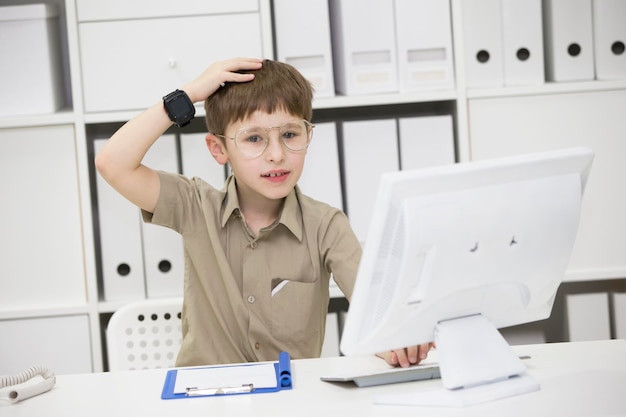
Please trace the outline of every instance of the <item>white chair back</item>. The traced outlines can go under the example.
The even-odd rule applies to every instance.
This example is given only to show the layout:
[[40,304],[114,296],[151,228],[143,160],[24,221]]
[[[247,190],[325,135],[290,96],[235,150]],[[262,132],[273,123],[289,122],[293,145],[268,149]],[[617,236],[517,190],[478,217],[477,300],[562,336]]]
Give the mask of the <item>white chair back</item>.
[[110,319],[106,332],[109,371],[163,368],[173,367],[182,342],[181,314],[182,308],[182,297],[175,298],[150,299],[128,304],[117,310]]

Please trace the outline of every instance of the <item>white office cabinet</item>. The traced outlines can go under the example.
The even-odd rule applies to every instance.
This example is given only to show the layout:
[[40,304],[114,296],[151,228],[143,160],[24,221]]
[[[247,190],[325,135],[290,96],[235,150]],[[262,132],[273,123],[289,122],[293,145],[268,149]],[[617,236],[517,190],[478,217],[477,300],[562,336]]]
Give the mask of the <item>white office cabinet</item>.
[[[0,369],[3,375],[15,375],[23,372],[32,366],[39,365],[46,367],[55,374],[72,374],[89,372],[93,371],[91,352],[89,319],[87,315],[63,316],[6,320],[0,320],[0,332],[3,336],[0,345]],[[4,403],[1,407],[9,407]]]
[[472,160],[484,159],[577,146],[587,146],[596,153],[584,195],[579,230],[566,277],[567,280],[584,280],[599,275],[605,278],[622,278],[626,267],[626,242],[624,235],[626,228],[626,188],[622,185],[626,174],[624,159],[626,152],[626,134],[623,128],[626,103],[626,89],[622,90],[477,99],[470,100],[469,107]]
[[360,242],[365,242],[367,237],[381,173],[399,171],[399,161],[396,119],[381,119],[379,120],[357,121],[343,123],[343,157],[346,192],[347,213],[352,227]]
[[0,55],[4,61],[0,67],[0,89],[2,96],[0,103],[0,117],[33,114],[53,113],[65,105],[61,63],[59,12],[58,8],[51,5],[39,4],[12,6],[0,5]]
[[298,183],[301,189],[304,194],[338,208],[343,210],[341,182],[340,165],[337,140],[336,125],[334,122],[316,124],[314,129],[313,138],[307,150],[307,154],[302,175]]
[[400,164],[402,170],[417,169],[440,165],[453,164],[455,160],[453,120],[451,115],[442,115],[440,116],[406,117],[399,119]]
[[217,189],[221,189],[225,181],[225,167],[217,163],[211,154],[205,142],[206,133],[183,133],[180,135],[181,167],[181,173],[189,178],[198,177],[210,184]]
[[239,0],[217,1],[193,0],[179,0],[175,2],[147,0],[76,0],[78,22],[126,19],[184,16],[194,16],[204,14],[212,14],[235,13],[258,11],[259,5],[257,0]]
[[501,87],[504,82],[503,59],[502,32],[501,0],[462,0],[462,9],[464,49],[464,58],[466,83],[468,87]]
[[449,0],[394,0],[395,23],[397,50],[399,90],[405,92],[421,90],[444,89],[453,88],[455,84]]
[[547,80],[557,82],[590,80],[594,79],[594,63],[592,17],[592,0],[544,0],[543,2],[546,73]]
[[394,23],[393,0],[329,0],[335,85],[337,92],[347,95],[355,95],[398,91],[397,72],[397,64]]
[[80,23],[79,30],[85,112],[99,112],[121,110],[144,109],[159,101],[166,94],[194,79],[214,61],[238,56],[263,57],[259,13],[243,13],[234,15],[196,16],[161,19],[129,20]]
[[292,65],[296,68],[311,82],[315,89],[315,98],[335,96],[332,55],[330,35],[330,26],[328,4],[328,0],[310,0],[304,1],[282,0],[274,0],[274,13],[276,52],[278,60]]
[[626,79],[626,53],[625,49],[626,41],[626,2],[622,0],[593,0],[593,33],[595,60],[595,69],[596,79],[601,80],[607,80]]
[[501,0],[502,14],[503,56],[504,86],[535,85],[545,83],[542,16],[542,5],[541,0]]
[[568,294],[566,297],[566,304],[569,341],[575,342],[578,341],[601,340],[611,339],[608,298],[608,293],[584,293],[582,294]]
[[[9,321],[40,317],[86,316],[91,330],[70,343],[90,343],[94,372],[103,370],[100,324],[125,301],[105,301],[106,293],[102,288],[104,274],[98,262],[104,254],[102,233],[110,229],[98,225],[99,193],[90,144],[96,138],[109,137],[118,126],[197,75],[218,57],[255,56],[273,58],[272,0],[183,0],[176,2],[144,0],[42,0],[46,4],[59,7],[60,48],[67,108],[52,113],[24,116],[0,116],[0,172],[5,181],[0,187],[4,200],[0,222],[3,272],[0,276],[0,320]],[[626,80],[615,79],[609,82],[551,83],[500,88],[475,88],[466,82],[471,72],[463,60],[471,38],[464,35],[463,6],[473,2],[476,13],[488,13],[489,0],[450,0],[456,79],[456,88],[440,91],[387,91],[383,94],[328,97],[314,101],[316,118],[325,121],[392,119],[450,113],[454,120],[457,158],[466,162],[472,154],[485,156],[538,150],[582,143],[598,151],[585,199],[579,244],[566,278],[572,280],[625,279],[626,271],[624,232],[626,207],[623,182],[626,175],[622,156],[626,154],[623,121],[624,97]],[[355,1],[356,9],[346,16],[344,27],[354,18],[374,14],[376,18],[365,30],[363,52],[382,51],[378,43],[384,30],[397,30],[385,14],[372,11],[385,2]],[[131,206],[135,231],[124,227],[120,242],[113,246],[130,254],[128,240],[137,239],[138,263],[143,265],[139,211]],[[201,120],[196,120],[189,128],[170,130],[181,135],[182,171],[194,171],[185,155],[187,131],[201,135]],[[368,163],[374,171],[388,163],[386,152],[387,142],[382,142],[365,156],[382,160]],[[21,75],[43,68],[19,64],[7,55],[0,66]],[[390,70],[359,73],[365,81],[386,77]],[[22,141],[22,136],[13,131],[34,130],[39,141]],[[65,170],[73,170],[71,187],[59,179]],[[142,265],[140,296],[132,299],[145,298],[145,276]],[[28,95],[33,106],[44,97]],[[62,140],[46,131],[64,131]],[[22,58],[29,58],[35,51],[27,47]],[[59,198],[58,183],[68,196]],[[311,2],[295,2],[304,10]],[[611,21],[595,27],[608,30]],[[575,0],[566,0],[568,8],[574,8]],[[345,184],[347,177],[343,166],[340,174]],[[336,286],[331,286],[332,294],[341,295]],[[485,28],[496,22],[488,16]],[[0,35],[0,43],[13,40]],[[360,137],[373,140],[367,131]],[[209,159],[211,170],[218,167]],[[597,77],[602,78],[599,63]]]
[[67,305],[78,306],[87,304],[79,189],[76,146],[73,125],[54,126],[6,129],[0,129],[0,193],[2,200],[0,222],[0,268],[0,310]]
[[[142,222],[141,225],[145,271],[146,293],[147,297],[177,296],[183,294],[184,269],[184,260],[182,236],[171,229],[158,225]],[[144,158],[143,163],[151,168],[168,172],[179,172],[178,165],[178,156],[176,144],[176,137],[172,135],[164,135],[152,146]]]
[[[141,236],[141,219],[139,209],[113,189],[100,175],[96,173],[96,180],[102,273],[103,291],[102,298],[108,301],[130,301],[145,298],[145,277]],[[98,154],[108,139],[95,139],[94,144],[94,153]]]

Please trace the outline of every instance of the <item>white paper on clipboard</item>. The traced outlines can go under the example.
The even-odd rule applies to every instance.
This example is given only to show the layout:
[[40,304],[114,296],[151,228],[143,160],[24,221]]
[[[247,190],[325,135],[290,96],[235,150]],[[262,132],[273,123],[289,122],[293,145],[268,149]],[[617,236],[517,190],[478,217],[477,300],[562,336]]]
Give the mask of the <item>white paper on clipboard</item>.
[[175,394],[185,393],[188,388],[196,388],[200,389],[209,388],[218,388],[235,387],[252,384],[255,389],[260,388],[272,388],[277,386],[277,380],[275,367],[273,363],[264,364],[242,365],[232,366],[178,369],[174,390]]

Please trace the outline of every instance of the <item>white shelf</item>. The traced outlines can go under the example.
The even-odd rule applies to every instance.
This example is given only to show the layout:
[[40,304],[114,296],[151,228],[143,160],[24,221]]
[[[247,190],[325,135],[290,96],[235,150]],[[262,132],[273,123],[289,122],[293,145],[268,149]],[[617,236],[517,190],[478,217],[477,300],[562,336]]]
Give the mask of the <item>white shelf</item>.
[[140,110],[127,110],[129,111],[109,112],[89,113],[85,113],[83,117],[86,124],[101,124],[108,123],[125,122],[133,118],[141,112]]
[[619,80],[617,81],[587,81],[562,83],[550,82],[535,86],[506,87],[502,88],[493,88],[471,89],[467,90],[467,98],[471,99],[510,97],[535,96],[564,93],[578,93],[617,90],[626,89],[626,80]]
[[24,115],[9,117],[0,117],[0,129],[31,127],[44,126],[59,125],[74,124],[76,116],[72,110],[69,109],[65,109],[58,112],[50,114],[32,115]]
[[[339,95],[332,97],[317,98],[313,102],[313,109],[324,109],[347,108],[374,106],[381,106],[397,104],[420,103],[428,103],[450,101],[454,101],[458,98],[456,90],[441,90],[439,91],[424,91],[405,93],[375,94],[358,96],[343,96]],[[126,122],[136,116],[141,110],[126,110],[128,111],[88,113],[84,114],[84,122],[88,124],[96,124]],[[196,103],[196,118],[204,116],[204,109],[202,103]]]
[[[339,95],[332,97],[316,98],[313,103],[313,109],[352,108],[356,107],[379,106],[398,104],[456,101],[462,95],[456,90],[441,90],[437,91],[424,91],[404,93],[376,94],[357,96],[343,96]],[[626,79],[616,81],[595,81],[560,83],[554,83],[548,82],[543,85],[496,88],[469,89],[464,93],[467,99],[545,95],[550,94],[588,92],[626,89]],[[0,128],[14,128],[35,126],[58,125],[75,123],[77,117],[72,110],[66,109],[56,113],[45,115],[30,115],[0,118]],[[90,113],[84,113],[83,118],[86,124],[98,124],[126,122],[139,114],[141,110],[129,110],[125,111]],[[196,104],[196,117],[204,117],[204,110],[201,104]]]
[[24,306],[20,308],[10,309],[0,309],[0,320],[32,318],[54,316],[65,316],[72,315],[89,314],[91,311],[91,307],[87,304],[78,304],[76,305],[65,305],[41,307],[33,306]]
[[[134,301],[141,301],[139,300],[129,300],[125,301],[102,301],[98,302],[97,311],[102,314],[113,313],[124,305]],[[340,299],[345,297],[337,285],[332,281],[329,290],[330,298],[336,298]],[[2,317],[0,314],[0,320]]]
[[357,96],[339,96],[324,98],[318,98],[314,100],[313,105],[314,109],[319,109],[342,108],[372,106],[413,103],[422,103],[446,101],[453,101],[457,99],[457,94],[456,90],[441,90],[439,91],[425,91],[405,93],[376,94]]
[[99,313],[112,313],[114,312],[123,306],[129,303],[136,301],[142,301],[139,299],[134,300],[118,301],[99,301],[97,308]]

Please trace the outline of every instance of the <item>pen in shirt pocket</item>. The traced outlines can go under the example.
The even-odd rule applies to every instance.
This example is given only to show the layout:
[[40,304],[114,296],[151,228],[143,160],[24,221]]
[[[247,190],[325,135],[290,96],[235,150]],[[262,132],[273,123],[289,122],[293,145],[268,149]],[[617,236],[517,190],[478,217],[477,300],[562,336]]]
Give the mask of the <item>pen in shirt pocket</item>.
[[276,295],[289,281],[278,278],[274,278],[272,281],[272,288],[271,295],[272,297]]

